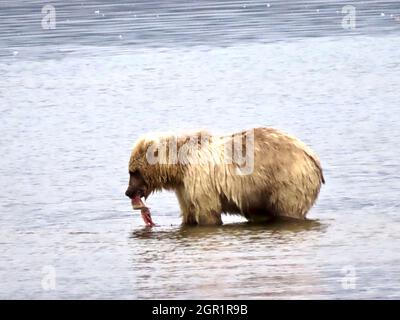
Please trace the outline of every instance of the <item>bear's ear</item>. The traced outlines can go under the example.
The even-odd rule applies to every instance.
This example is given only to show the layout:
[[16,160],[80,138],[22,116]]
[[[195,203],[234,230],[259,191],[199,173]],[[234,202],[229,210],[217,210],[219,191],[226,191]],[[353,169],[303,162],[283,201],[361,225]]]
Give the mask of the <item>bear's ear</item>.
[[145,154],[146,154],[147,150],[150,146],[152,142],[145,139],[140,139],[137,143],[135,147],[135,152],[136,156],[141,156]]

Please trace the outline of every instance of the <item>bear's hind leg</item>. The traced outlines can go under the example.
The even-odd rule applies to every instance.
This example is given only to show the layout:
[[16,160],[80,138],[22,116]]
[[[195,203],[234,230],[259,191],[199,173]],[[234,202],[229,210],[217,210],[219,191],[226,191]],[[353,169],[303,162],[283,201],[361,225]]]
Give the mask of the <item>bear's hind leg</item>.
[[262,208],[264,209],[256,208],[251,208],[246,211],[244,215],[246,219],[250,222],[259,223],[263,223],[268,222],[275,219],[276,218],[276,214],[268,208],[268,209]]

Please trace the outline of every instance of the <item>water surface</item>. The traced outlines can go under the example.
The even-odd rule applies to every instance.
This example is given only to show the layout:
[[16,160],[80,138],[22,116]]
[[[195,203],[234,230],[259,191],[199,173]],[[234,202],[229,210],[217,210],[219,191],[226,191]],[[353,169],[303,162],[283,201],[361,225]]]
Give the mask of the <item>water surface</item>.
[[[66,299],[101,298],[213,298],[300,299],[319,298],[400,298],[400,204],[399,122],[400,62],[399,1],[352,1],[357,10],[357,29],[345,30],[341,26],[343,4],[332,1],[171,1],[105,2],[87,1],[53,2],[57,12],[57,29],[42,30],[42,1],[3,1],[0,8],[0,152],[0,298]],[[193,228],[181,227],[177,202],[172,193],[159,193],[148,199],[157,227],[147,230],[123,194],[128,180],[127,167],[131,147],[138,136],[149,131],[164,131],[205,128],[215,133],[229,133],[257,126],[274,126],[294,134],[307,143],[320,155],[327,182],[307,222],[277,222],[267,225],[251,225],[234,216],[224,217],[225,226]],[[49,275],[54,277],[55,288],[45,285]]]

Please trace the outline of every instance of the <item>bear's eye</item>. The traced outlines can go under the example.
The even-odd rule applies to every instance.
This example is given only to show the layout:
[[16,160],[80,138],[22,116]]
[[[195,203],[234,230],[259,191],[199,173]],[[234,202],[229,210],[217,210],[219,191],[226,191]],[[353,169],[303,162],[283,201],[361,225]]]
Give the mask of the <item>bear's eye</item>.
[[134,170],[136,171],[129,171],[130,176],[135,177],[141,177],[140,171],[138,170]]

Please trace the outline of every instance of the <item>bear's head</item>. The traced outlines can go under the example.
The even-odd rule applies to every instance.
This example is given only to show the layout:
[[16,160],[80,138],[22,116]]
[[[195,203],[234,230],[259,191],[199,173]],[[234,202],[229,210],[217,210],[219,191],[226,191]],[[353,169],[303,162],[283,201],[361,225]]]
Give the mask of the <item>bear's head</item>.
[[154,180],[156,174],[154,164],[149,163],[147,159],[148,150],[150,150],[151,146],[155,143],[155,139],[150,139],[146,137],[141,137],[135,144],[132,151],[129,163],[129,184],[127,189],[125,195],[132,199],[138,196],[141,198],[143,197],[147,198],[149,194],[157,189],[157,185]]
[[151,193],[162,189],[173,190],[179,187],[183,184],[183,179],[188,166],[193,165],[193,155],[204,145],[209,145],[203,143],[210,141],[212,137],[208,132],[202,130],[189,133],[187,132],[181,135],[161,133],[152,133],[144,136],[137,140],[132,151],[129,164],[129,185],[125,193],[129,198],[134,199],[138,197],[146,199]]
[[137,140],[132,151],[129,164],[129,185],[126,191],[125,195],[132,199],[136,197],[143,197],[146,199],[152,192],[164,189],[172,190],[178,187],[182,182],[185,166],[171,156],[175,153],[175,149],[180,147],[188,137],[177,137],[176,135],[162,134],[149,134]]

